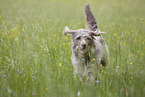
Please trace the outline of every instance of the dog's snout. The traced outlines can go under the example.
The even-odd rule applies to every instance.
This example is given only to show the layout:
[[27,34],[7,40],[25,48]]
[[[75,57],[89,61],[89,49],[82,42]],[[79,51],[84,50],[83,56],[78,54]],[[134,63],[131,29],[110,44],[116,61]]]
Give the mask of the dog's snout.
[[82,40],[81,43],[81,48],[84,49],[85,49],[87,45],[85,40]]
[[82,44],[82,47],[85,48],[86,48],[86,44]]

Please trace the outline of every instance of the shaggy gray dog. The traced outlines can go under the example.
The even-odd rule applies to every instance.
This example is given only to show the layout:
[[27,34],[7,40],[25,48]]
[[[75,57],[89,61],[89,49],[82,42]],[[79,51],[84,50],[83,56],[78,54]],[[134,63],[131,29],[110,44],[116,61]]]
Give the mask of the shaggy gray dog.
[[87,26],[88,30],[84,29],[74,30],[69,30],[67,26],[65,29],[65,34],[67,34],[67,33],[72,35],[72,63],[74,67],[75,71],[75,73],[79,75],[81,82],[83,77],[84,79],[84,76],[87,76],[87,80],[89,80],[91,76],[91,78],[95,78],[96,76],[96,71],[98,66],[102,64],[104,66],[108,64],[108,59],[109,55],[108,48],[103,37],[102,38],[101,34],[106,32],[101,32],[98,28],[97,23],[89,7],[89,5],[88,3],[85,7],[85,13]]

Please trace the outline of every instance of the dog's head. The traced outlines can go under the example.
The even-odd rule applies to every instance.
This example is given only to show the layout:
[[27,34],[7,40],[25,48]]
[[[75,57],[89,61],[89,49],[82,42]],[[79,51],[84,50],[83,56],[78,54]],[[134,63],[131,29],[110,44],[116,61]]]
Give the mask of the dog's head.
[[84,55],[84,54],[88,53],[88,52],[90,48],[94,43],[94,36],[100,36],[101,33],[105,33],[106,32],[101,32],[98,28],[97,23],[89,7],[89,5],[88,3],[85,7],[85,10],[86,22],[88,30],[85,29],[71,30],[66,26],[65,29],[65,35],[68,34],[72,35],[73,46],[72,47],[73,51],[74,51],[80,54],[80,53]]
[[89,49],[93,44],[93,38],[92,33],[89,32],[82,29],[79,29],[77,32],[72,35],[73,48],[79,52],[79,53],[84,54],[88,53]]

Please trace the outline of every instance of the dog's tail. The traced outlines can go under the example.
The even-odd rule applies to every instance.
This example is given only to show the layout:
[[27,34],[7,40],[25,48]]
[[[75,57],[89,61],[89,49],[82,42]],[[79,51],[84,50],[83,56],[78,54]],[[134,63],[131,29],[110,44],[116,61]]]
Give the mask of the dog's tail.
[[91,11],[89,5],[91,4],[86,4],[85,7],[85,11],[86,21],[86,25],[89,29],[90,30],[96,31],[98,27],[97,25],[97,21],[96,21],[94,16]]

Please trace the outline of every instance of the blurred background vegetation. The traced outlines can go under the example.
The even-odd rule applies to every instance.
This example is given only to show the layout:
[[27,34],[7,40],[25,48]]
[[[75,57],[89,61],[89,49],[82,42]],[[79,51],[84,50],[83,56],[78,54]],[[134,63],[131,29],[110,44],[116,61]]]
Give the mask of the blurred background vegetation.
[[[34,96],[43,97],[76,97],[80,90],[80,97],[144,97],[145,93],[145,51],[145,20],[144,22],[145,14],[145,0],[76,0],[0,0],[0,97],[30,97]],[[109,65],[104,68],[102,66],[96,71],[98,76],[97,82],[90,82],[88,83],[84,82],[80,83],[78,77],[74,78],[73,71],[74,71],[73,67],[71,63],[71,36],[65,36],[63,33],[65,26],[67,26],[71,29],[80,29],[85,27],[84,7],[87,3],[91,3],[91,9],[98,23],[100,30],[108,33],[103,35],[109,48],[109,57],[110,55]]]

